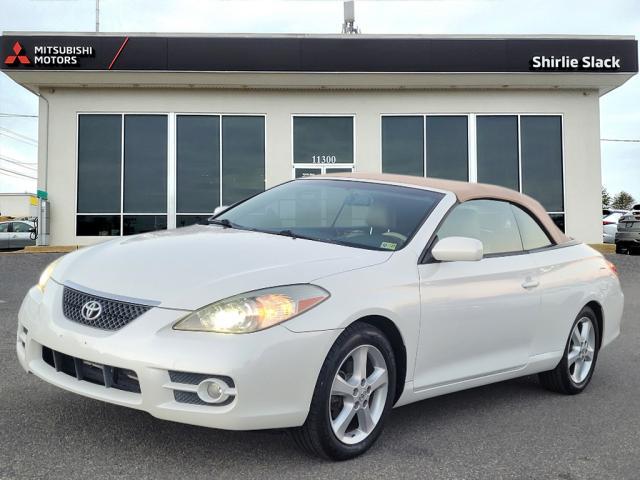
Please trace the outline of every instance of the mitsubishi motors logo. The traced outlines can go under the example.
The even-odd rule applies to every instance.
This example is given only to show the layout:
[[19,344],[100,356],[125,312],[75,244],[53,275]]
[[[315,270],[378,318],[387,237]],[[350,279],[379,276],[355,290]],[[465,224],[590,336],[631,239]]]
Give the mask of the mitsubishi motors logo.
[[23,48],[19,41],[16,41],[12,48],[14,55],[8,55],[3,63],[9,65],[15,64],[17,60],[21,64],[27,65],[31,63],[29,59],[26,55],[21,55]]
[[52,45],[36,43],[28,44],[30,55],[27,55],[23,46],[19,41],[15,41],[12,47],[13,54],[7,55],[4,61],[4,65],[10,65],[14,67],[21,65],[33,67],[50,66],[80,66],[81,59],[87,57],[95,57],[94,47],[86,45],[70,45],[65,43]]

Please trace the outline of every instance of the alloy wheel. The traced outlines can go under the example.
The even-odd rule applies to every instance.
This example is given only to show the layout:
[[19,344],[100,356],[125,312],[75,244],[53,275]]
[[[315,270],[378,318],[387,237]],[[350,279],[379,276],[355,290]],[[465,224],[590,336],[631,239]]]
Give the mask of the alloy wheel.
[[582,383],[588,376],[592,368],[593,364],[596,346],[596,337],[591,318],[586,317],[582,317],[575,325],[571,335],[567,357],[570,377],[573,382],[578,384]]
[[361,345],[350,352],[343,360],[334,378],[331,389],[331,398],[329,408],[329,418],[333,432],[340,441],[346,444],[356,444],[367,438],[373,431],[378,423],[384,411],[388,390],[388,376],[387,365],[381,352],[375,347],[371,345]]

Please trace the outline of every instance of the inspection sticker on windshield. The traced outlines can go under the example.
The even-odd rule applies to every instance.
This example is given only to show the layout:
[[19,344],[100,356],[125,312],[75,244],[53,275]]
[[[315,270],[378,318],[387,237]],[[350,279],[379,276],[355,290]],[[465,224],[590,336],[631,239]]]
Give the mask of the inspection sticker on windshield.
[[382,242],[380,246],[382,248],[388,249],[391,250],[395,250],[397,246],[397,243],[387,242]]

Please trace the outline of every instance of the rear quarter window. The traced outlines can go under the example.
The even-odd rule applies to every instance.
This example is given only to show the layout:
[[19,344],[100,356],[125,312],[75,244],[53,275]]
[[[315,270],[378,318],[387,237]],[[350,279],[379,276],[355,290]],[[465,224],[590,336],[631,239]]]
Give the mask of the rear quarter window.
[[510,205],[513,211],[518,224],[524,250],[533,250],[547,247],[552,245],[550,238],[538,223],[530,214],[519,207],[514,205]]

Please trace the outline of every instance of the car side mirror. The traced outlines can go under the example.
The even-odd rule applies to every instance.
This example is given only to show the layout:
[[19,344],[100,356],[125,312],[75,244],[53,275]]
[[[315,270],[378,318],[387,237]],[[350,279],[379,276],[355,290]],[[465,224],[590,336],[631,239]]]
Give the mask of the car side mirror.
[[220,214],[229,208],[230,207],[226,205],[222,205],[217,207],[216,207],[213,212],[213,215],[214,217]]
[[32,233],[36,233],[37,231],[38,230],[34,227],[30,228],[29,232]]
[[447,237],[438,241],[431,251],[432,257],[439,261],[451,262],[458,261],[480,261],[483,257],[483,246],[482,242],[474,238],[462,237]]

